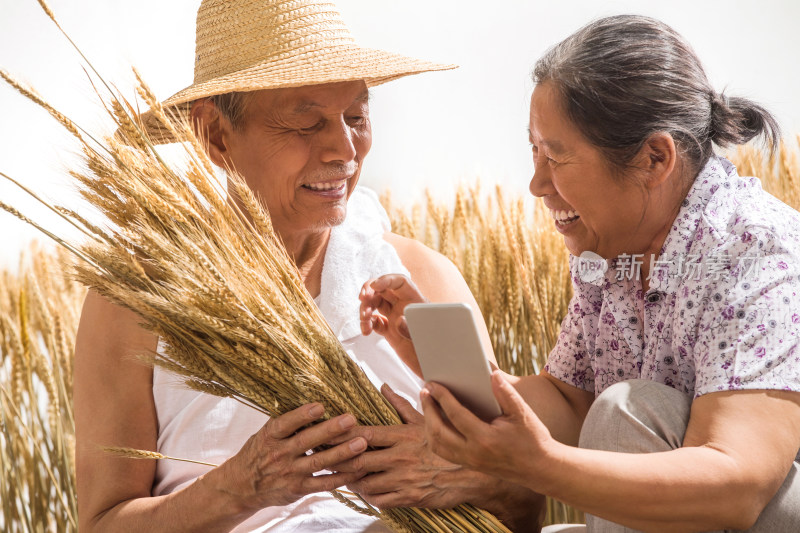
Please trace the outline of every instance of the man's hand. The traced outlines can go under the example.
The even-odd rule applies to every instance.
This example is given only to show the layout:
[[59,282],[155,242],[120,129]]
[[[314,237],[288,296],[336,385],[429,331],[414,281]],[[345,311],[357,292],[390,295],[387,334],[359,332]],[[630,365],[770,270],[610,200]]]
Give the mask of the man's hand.
[[349,483],[348,487],[362,496],[371,504],[383,508],[411,506],[430,508],[445,508],[454,506],[464,501],[464,496],[460,493],[468,484],[462,468],[433,454],[427,445],[423,416],[413,408],[409,402],[395,393],[388,385],[383,385],[382,392],[403,418],[405,424],[393,426],[362,426],[354,428],[345,437],[350,438],[357,436],[364,438],[374,449],[333,467],[337,472],[347,472],[364,476],[357,481]]
[[352,473],[363,477],[348,484],[349,489],[359,493],[368,503],[380,508],[407,507],[434,508],[451,508],[464,503],[470,503],[494,513],[517,531],[538,531],[541,513],[544,509],[544,497],[524,488],[472,470],[466,469],[441,458],[432,452],[425,434],[424,418],[411,404],[392,390],[388,385],[383,385],[382,392],[404,420],[404,425],[380,427],[358,426],[341,438],[363,437],[373,449],[333,467],[335,471]]
[[400,274],[389,274],[366,282],[360,291],[359,298],[361,302],[360,311],[361,326],[362,334],[366,336],[374,331],[385,337],[394,350],[405,364],[421,377],[421,371],[413,345],[411,341],[404,313],[405,307],[411,303],[421,303],[427,301],[413,282],[405,276]]
[[[353,473],[313,474],[352,458],[366,449],[367,443],[363,437],[341,438],[355,426],[356,421],[352,415],[346,414],[306,428],[324,414],[324,407],[319,404],[309,404],[269,420],[264,426],[247,441],[239,452],[224,463],[204,476],[203,480],[232,500],[232,504],[246,512],[253,512],[268,506],[280,506],[287,505],[308,494],[327,491],[355,481],[360,475]],[[306,455],[307,451],[337,439],[342,442],[326,450]]]

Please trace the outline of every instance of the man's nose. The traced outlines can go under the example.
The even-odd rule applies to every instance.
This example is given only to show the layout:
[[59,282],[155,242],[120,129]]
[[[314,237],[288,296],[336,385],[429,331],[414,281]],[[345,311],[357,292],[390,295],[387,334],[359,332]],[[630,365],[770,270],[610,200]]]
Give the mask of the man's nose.
[[326,163],[333,162],[348,162],[354,160],[356,156],[356,150],[353,139],[354,132],[343,117],[336,121],[329,121],[322,133],[322,149],[321,153],[322,161]]

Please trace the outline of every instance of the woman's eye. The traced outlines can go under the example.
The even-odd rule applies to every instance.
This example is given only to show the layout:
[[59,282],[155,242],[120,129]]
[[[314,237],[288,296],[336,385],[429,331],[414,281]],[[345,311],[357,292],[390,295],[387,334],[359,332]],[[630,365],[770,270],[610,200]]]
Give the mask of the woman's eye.
[[352,116],[348,118],[348,122],[352,125],[354,126],[358,126],[363,125],[366,121],[366,117],[362,115],[358,115],[356,116]]
[[[538,146],[532,143],[531,144],[531,148],[535,159],[538,159],[540,156]],[[544,154],[541,154],[541,157],[543,157],[547,163],[553,165],[557,165],[558,163],[557,161],[548,156]]]

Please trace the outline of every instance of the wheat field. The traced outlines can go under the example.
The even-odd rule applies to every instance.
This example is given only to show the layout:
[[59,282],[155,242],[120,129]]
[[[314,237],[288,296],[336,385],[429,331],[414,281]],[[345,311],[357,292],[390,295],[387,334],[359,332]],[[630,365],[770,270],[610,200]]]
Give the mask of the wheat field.
[[[74,339],[85,289],[71,277],[70,258],[66,251],[47,251],[34,246],[22,256],[18,273],[0,272],[0,494],[0,530],[10,532],[77,530],[77,508],[74,478],[74,424],[72,416],[72,371]],[[501,368],[515,375],[538,373],[555,341],[571,295],[566,249],[549,216],[538,202],[527,210],[522,192],[496,189],[483,195],[477,185],[458,189],[453,202],[442,202],[429,196],[412,206],[396,206],[388,193],[383,198],[395,232],[419,240],[450,258],[460,269],[482,309]],[[759,175],[765,188],[796,209],[800,208],[800,168],[797,145],[780,149],[774,161],[750,146],[730,155],[742,175]],[[580,512],[551,500],[546,523],[580,521]]]

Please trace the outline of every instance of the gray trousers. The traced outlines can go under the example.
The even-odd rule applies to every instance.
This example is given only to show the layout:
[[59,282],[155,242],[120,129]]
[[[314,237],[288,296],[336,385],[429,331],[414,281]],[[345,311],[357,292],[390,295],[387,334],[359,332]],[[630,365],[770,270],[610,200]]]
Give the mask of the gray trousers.
[[[579,446],[583,448],[632,453],[649,453],[667,451],[681,447],[688,422],[692,398],[668,386],[645,380],[630,380],[611,386],[598,396],[588,414],[581,431]],[[800,533],[800,467],[796,460],[779,491],[766,507],[753,527],[746,531],[752,533]],[[587,533],[627,533],[633,530],[587,514]]]

